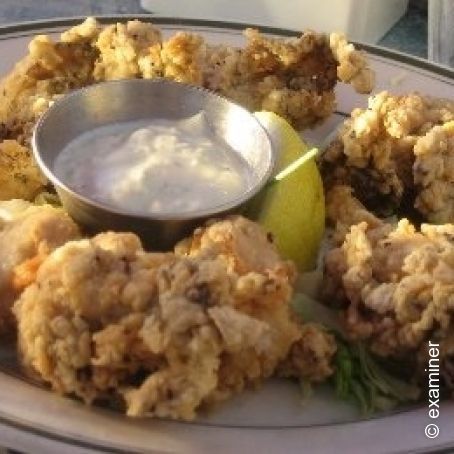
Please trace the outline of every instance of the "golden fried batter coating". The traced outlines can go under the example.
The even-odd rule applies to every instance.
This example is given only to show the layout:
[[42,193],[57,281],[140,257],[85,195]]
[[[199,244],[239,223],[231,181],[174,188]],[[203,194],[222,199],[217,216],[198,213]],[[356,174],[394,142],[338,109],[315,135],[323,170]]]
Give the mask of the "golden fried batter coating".
[[[0,82],[0,124],[1,160],[0,169],[1,179],[7,189],[9,198],[25,198],[30,200],[46,185],[46,180],[42,177],[31,155],[30,142],[32,130],[38,118],[58,97],[72,89],[82,87],[93,82],[93,72],[97,51],[90,43],[98,34],[98,25],[94,19],[87,19],[84,23],[64,33],[60,41],[54,42],[48,36],[38,35],[29,43],[29,54],[17,63],[13,71]],[[3,175],[3,167],[13,165],[16,171]],[[14,154],[14,164],[9,162]]]
[[334,238],[336,242],[342,242],[346,234],[349,230],[351,226],[363,222],[367,222],[370,227],[377,227],[383,224],[383,221],[378,218],[366,209],[362,203],[353,196],[353,189],[345,185],[337,185],[329,189],[326,195],[326,216],[328,221],[335,229],[335,233]]
[[333,53],[334,57],[338,63],[337,71],[337,75],[340,80],[347,83],[351,83],[355,90],[359,93],[367,94],[371,92],[375,84],[375,74],[368,66],[367,60],[362,52],[356,50],[352,44],[347,41],[344,35],[337,33],[332,33],[329,38],[329,42],[330,48]]
[[383,356],[419,358],[421,362],[421,372],[427,365],[426,349],[428,340],[439,341],[443,347],[454,327],[453,309],[454,299],[454,225],[422,225],[419,231],[404,218],[396,227],[384,224],[373,228],[365,222],[352,226],[342,245],[328,252],[325,261],[326,280],[325,295],[330,302],[343,305],[346,331],[352,339],[364,339],[369,342],[373,351]]
[[42,189],[47,181],[36,165],[31,154],[27,148],[22,146],[15,140],[4,140],[0,145],[0,200],[7,200],[17,198],[28,200],[33,200]]
[[[245,48],[240,50],[232,49],[225,46],[212,47],[208,48],[206,86],[238,102],[253,111],[268,110],[275,112],[287,119],[298,129],[312,126],[328,116],[333,112],[335,105],[334,87],[338,79],[348,82],[361,79],[362,83],[354,83],[355,89],[361,88],[362,92],[370,92],[374,85],[373,74],[368,68],[363,55],[349,46],[349,52],[341,51],[347,44],[345,39],[333,34],[331,38],[308,31],[297,38],[281,39],[267,38],[254,29],[247,29],[244,33],[247,40]],[[338,71],[345,66],[348,58],[352,74],[347,77],[344,70]]]
[[61,41],[55,42],[45,35],[38,35],[29,43],[29,53],[25,58],[18,62],[13,71],[0,82],[0,124],[2,124],[0,139],[14,139],[26,146],[29,142],[32,129],[37,119],[59,95],[63,94],[72,89],[84,86],[93,82],[93,72],[97,51],[91,44],[92,40],[97,36],[98,31],[96,22],[92,19],[88,19],[83,24],[67,32],[63,33]]
[[[262,231],[257,242],[246,249],[257,259],[228,260],[228,253],[241,253],[241,247],[233,241],[200,254],[193,249],[190,255],[145,253],[134,234],[104,233],[91,239],[69,242],[50,255],[39,268],[35,282],[28,287],[16,303],[14,311],[18,321],[19,344],[23,363],[60,393],[74,394],[89,402],[99,399],[123,398],[129,416],[147,415],[183,419],[194,419],[196,410],[205,405],[222,400],[250,385],[257,384],[274,373],[278,364],[284,360],[292,344],[301,337],[300,329],[291,314],[289,300],[292,294],[292,269],[286,262],[282,262]],[[251,231],[256,228],[252,222],[237,218],[229,221],[234,225]],[[329,350],[317,360],[323,364],[330,361],[333,352]],[[327,376],[332,370],[322,365]],[[323,374],[320,367],[317,379],[321,379]],[[215,223],[207,229],[217,230]],[[258,258],[263,253],[265,260]]]
[[[337,80],[336,61],[324,35],[318,35],[313,32],[306,32],[297,38],[281,39],[266,38],[256,30],[246,29],[245,34],[247,41],[245,49],[234,54],[230,52],[226,61],[227,73],[232,76],[220,78],[223,82],[219,88],[210,81],[208,86],[254,111],[263,110],[271,110],[286,118],[298,128],[311,126],[330,114],[334,108],[334,98],[333,89]],[[218,71],[223,72],[224,61],[219,59]]]
[[413,167],[414,181],[418,188],[418,193],[415,203],[415,207],[431,222],[440,224],[454,222],[454,120],[441,126],[436,126],[417,141],[414,148],[415,162]]
[[[451,141],[452,129],[449,125],[454,119],[454,101],[432,98],[415,93],[397,96],[382,92],[369,99],[368,109],[354,109],[350,119],[346,120],[337,138],[328,148],[322,158],[322,171],[326,187],[341,183],[350,185],[354,188],[356,196],[370,209],[382,211],[390,206],[396,208],[409,199],[412,203],[416,199],[415,206],[428,220],[446,222],[454,221],[450,214],[453,210],[452,187],[454,180],[451,172],[454,149]],[[443,207],[436,202],[438,197],[442,198]]]
[[203,86],[204,84],[204,73],[206,53],[206,44],[201,36],[189,33],[178,32],[162,44],[161,57],[164,77],[180,82]]
[[[79,238],[79,229],[64,211],[47,205],[38,207],[14,200],[10,202],[2,202],[1,207],[3,220],[0,226],[0,284],[0,326],[2,331],[12,325],[11,307],[18,294],[34,279],[34,275],[41,262],[56,248],[69,240]],[[19,210],[14,210],[14,204],[19,205]],[[7,212],[7,219],[3,215]]]
[[207,225],[196,229],[191,237],[187,238],[176,245],[175,254],[194,257],[212,257],[219,256],[227,265],[230,271],[240,274],[245,274],[253,271],[278,273],[288,277],[292,283],[296,276],[296,270],[292,262],[282,260],[272,242],[272,238],[264,233],[262,228],[258,224],[240,216],[232,216],[219,221],[208,221]]
[[314,382],[320,382],[324,380],[333,373],[332,358],[336,351],[336,344],[333,336],[327,333],[322,326],[312,323],[307,323],[300,326],[301,331],[299,340],[293,344],[287,357],[279,366],[278,371],[279,375],[285,377],[294,377]]
[[160,63],[156,56],[155,48],[159,49],[161,44],[161,33],[157,28],[150,24],[136,20],[129,21],[125,24],[119,23],[107,27],[100,33],[95,45],[99,52],[99,56],[96,62],[94,70],[94,78],[100,81],[120,79],[138,78],[144,75],[148,77],[160,76]]
[[91,43],[96,40],[101,30],[100,25],[94,17],[88,17],[85,21],[80,24],[73,27],[66,31],[61,34],[61,41],[68,43]]

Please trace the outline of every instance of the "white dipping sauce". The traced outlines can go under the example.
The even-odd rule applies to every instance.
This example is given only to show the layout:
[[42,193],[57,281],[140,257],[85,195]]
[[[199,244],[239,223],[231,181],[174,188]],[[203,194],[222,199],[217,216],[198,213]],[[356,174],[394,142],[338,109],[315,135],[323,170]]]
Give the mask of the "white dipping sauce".
[[54,170],[57,177],[75,191],[98,201],[130,212],[156,214],[186,213],[213,208],[231,201],[250,188],[251,170],[247,162],[211,131],[202,113],[188,119],[176,121],[162,119],[115,124],[98,128],[81,135],[69,143],[61,152],[55,161]]

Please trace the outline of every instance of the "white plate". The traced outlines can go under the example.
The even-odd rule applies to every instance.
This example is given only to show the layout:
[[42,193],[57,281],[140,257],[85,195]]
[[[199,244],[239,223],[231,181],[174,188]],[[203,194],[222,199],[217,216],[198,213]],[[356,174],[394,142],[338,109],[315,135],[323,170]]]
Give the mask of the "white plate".
[[[362,420],[356,408],[336,398],[329,388],[320,389],[303,406],[298,388],[294,383],[279,380],[271,381],[257,391],[249,391],[221,405],[213,412],[202,416],[192,424],[149,419],[133,420],[108,410],[88,407],[74,400],[57,396],[23,377],[16,365],[14,349],[3,346],[0,350],[0,444],[23,451],[36,453],[110,452],[196,452],[221,454],[230,452],[285,453],[353,453],[416,452],[454,447],[454,402],[446,402],[442,407],[437,421],[431,421],[428,415],[428,403],[412,409]],[[365,46],[377,75],[377,90],[386,89],[401,93],[418,90],[431,95],[452,98],[454,94],[454,76],[451,70],[400,54],[373,47]],[[31,36],[40,33],[57,33],[78,21],[73,19],[22,24],[10,27],[0,28],[0,74],[6,73],[16,61],[24,55]],[[242,43],[241,30],[245,25],[159,18],[153,21],[161,25],[165,35],[184,29],[202,34],[208,41],[237,45]],[[307,139],[321,144],[353,107],[365,105],[366,97],[354,94],[351,87],[340,84],[337,89],[338,111],[321,126],[304,134]],[[441,432],[436,439],[427,439],[424,434],[425,425],[436,422]],[[291,31],[268,28],[264,30],[274,35],[289,36]],[[125,16],[107,18],[108,22],[125,20]]]

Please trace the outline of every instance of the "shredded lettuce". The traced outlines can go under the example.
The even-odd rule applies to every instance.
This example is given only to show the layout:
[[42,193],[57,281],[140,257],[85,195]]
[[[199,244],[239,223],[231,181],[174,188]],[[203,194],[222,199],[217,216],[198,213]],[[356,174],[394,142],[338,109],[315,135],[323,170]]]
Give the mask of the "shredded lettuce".
[[374,356],[369,350],[365,343],[358,342],[352,343],[347,341],[340,325],[336,312],[328,308],[316,300],[304,294],[298,293],[293,300],[293,307],[295,311],[304,321],[317,322],[326,327],[337,339],[337,350],[334,361],[335,372],[330,381],[339,397],[343,399],[357,402],[363,414],[368,415],[377,411],[390,410],[399,404],[418,400],[420,393],[419,387],[391,374]]
[[337,334],[337,351],[335,359],[335,373],[332,380],[337,395],[343,399],[356,401],[365,415],[378,411],[390,410],[399,404],[418,400],[420,393],[419,387],[392,375],[383,367],[378,362],[363,343],[348,343]]

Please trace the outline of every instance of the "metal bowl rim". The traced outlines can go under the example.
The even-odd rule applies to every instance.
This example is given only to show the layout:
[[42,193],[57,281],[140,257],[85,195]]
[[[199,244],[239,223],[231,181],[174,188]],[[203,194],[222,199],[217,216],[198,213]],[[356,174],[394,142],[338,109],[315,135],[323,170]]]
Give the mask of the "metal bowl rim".
[[[217,216],[241,206],[261,191],[272,174],[276,164],[276,151],[272,140],[267,131],[258,119],[249,111],[240,105],[206,88],[184,83],[176,82],[163,78],[153,79],[126,79],[100,82],[74,90],[54,102],[41,116],[36,123],[33,131],[31,143],[34,157],[44,175],[59,189],[66,191],[69,195],[90,206],[117,215],[152,221],[182,221]],[[200,91],[203,95],[216,97],[223,101],[234,105],[250,116],[265,136],[269,145],[270,157],[267,168],[261,179],[257,180],[254,185],[240,196],[229,202],[208,209],[183,213],[151,214],[125,210],[97,201],[74,190],[68,186],[54,174],[41,157],[37,137],[47,118],[58,105],[71,102],[71,99],[102,84],[106,85],[129,84],[127,83],[148,84],[163,84],[181,86],[186,89]]]

